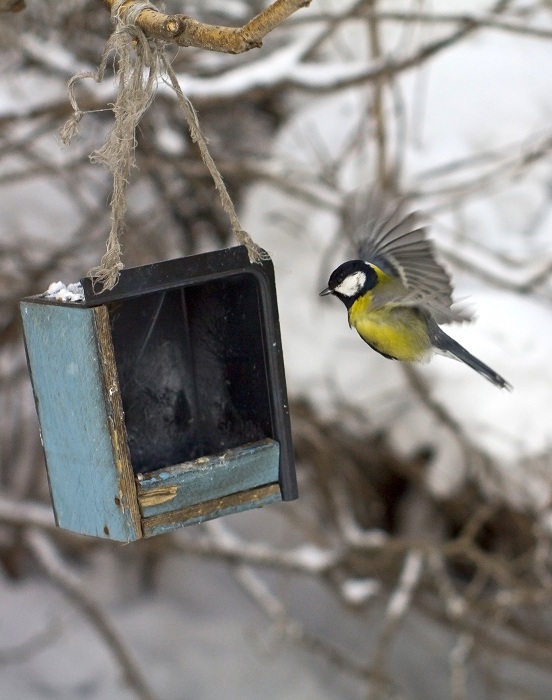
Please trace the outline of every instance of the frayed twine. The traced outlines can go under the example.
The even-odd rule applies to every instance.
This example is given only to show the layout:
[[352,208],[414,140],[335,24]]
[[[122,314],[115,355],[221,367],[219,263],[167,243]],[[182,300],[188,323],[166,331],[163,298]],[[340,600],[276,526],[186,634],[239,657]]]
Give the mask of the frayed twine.
[[216,165],[208,149],[207,141],[200,127],[197,113],[189,99],[185,96],[169,61],[163,53],[161,58],[171,86],[174,90],[177,96],[179,104],[184,113],[189,128],[192,141],[198,145],[202,159],[213,179],[216,188],[219,193],[222,206],[230,220],[233,232],[239,244],[244,245],[247,249],[250,262],[258,262],[269,259],[268,254],[253,241],[251,237],[241,226],[236,211],[221,174]]
[[198,144],[202,158],[212,177],[224,210],[229,217],[234,234],[239,244],[246,246],[250,262],[257,262],[268,259],[267,253],[258,246],[240,225],[235,208],[218,169],[208,149],[206,140],[200,128],[197,114],[190,101],[184,95],[160,41],[148,38],[136,22],[143,9],[158,9],[150,2],[137,2],[121,13],[125,0],[117,0],[110,11],[117,25],[106,45],[100,64],[96,71],[84,71],[73,76],[68,83],[68,93],[73,112],[60,131],[60,139],[66,146],[78,132],[84,113],[79,109],[74,87],[81,80],[91,78],[98,83],[102,82],[110,55],[114,53],[119,62],[116,74],[117,86],[117,98],[112,108],[115,116],[115,122],[102,147],[91,154],[90,160],[105,165],[113,174],[113,193],[110,201],[111,211],[111,228],[107,242],[106,251],[98,266],[91,269],[88,274],[100,291],[112,289],[118,281],[120,271],[123,267],[120,238],[124,230],[124,218],[127,208],[126,195],[131,169],[135,166],[136,128],[141,118],[152,102],[162,68],[175,92],[188,124],[192,140]]

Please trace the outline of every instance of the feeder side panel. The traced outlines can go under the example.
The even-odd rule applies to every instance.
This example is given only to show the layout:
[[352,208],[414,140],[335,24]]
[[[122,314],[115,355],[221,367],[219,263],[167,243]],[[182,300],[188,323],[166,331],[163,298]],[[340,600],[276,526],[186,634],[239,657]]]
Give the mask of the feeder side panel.
[[[114,502],[124,516],[126,525],[130,528],[133,535],[132,539],[136,539],[142,536],[141,517],[137,496],[135,479],[129,451],[122,401],[112,338],[110,315],[106,306],[102,306],[95,309],[94,316],[99,355],[102,366],[100,375],[103,380],[104,398],[108,416],[108,426],[110,434],[115,466],[117,474],[118,495]],[[111,534],[110,539],[116,539]]]
[[59,526],[80,533],[129,542],[142,536],[137,513],[136,497],[127,491],[132,475],[122,420],[119,393],[112,352],[106,345],[105,328],[109,322],[105,307],[90,309],[63,304],[48,304],[23,301],[21,307],[28,359],[36,402],[56,521]]
[[298,490],[295,469],[295,461],[291,433],[289,405],[286,384],[282,344],[280,330],[274,271],[273,265],[270,260],[265,260],[261,266],[252,266],[252,273],[257,276],[261,298],[262,311],[265,321],[265,331],[266,353],[268,361],[268,379],[271,390],[271,400],[275,438],[280,442],[280,466],[279,479],[282,495],[282,500],[287,501],[298,499]]
[[144,536],[148,537],[168,532],[183,525],[191,525],[250,509],[259,508],[282,500],[279,484],[275,483],[206,502],[178,510],[153,516],[148,518],[144,518],[143,523]]
[[147,518],[217,499],[233,494],[276,483],[278,479],[279,455],[279,443],[269,439],[255,443],[251,443],[242,447],[230,449],[218,455],[200,458],[189,462],[160,469],[146,475],[138,477],[138,498],[143,517]]

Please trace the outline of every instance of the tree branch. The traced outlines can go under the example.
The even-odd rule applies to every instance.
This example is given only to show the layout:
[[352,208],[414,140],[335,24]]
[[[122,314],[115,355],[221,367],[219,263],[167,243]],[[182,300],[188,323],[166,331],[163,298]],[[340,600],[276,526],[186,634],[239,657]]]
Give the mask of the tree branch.
[[18,501],[0,496],[0,523],[21,527],[30,527],[56,531],[58,529],[55,524],[51,507],[38,502],[28,501],[30,500]]
[[129,686],[141,700],[157,700],[157,696],[150,689],[146,680],[124,641],[115,628],[105,611],[88,592],[80,579],[63,560],[49,537],[43,532],[33,528],[27,534],[25,540],[28,547],[38,562],[56,584],[78,607],[94,626],[106,643],[122,670],[126,681]]
[[[196,47],[225,53],[238,54],[261,46],[264,37],[298,10],[310,5],[311,0],[277,0],[241,27],[227,27],[207,24],[193,19],[183,14],[167,15],[157,10],[145,9],[138,15],[136,22],[148,37],[160,39],[184,47]],[[123,16],[138,0],[126,0],[119,10]],[[103,0],[111,9],[114,5],[116,0]]]
[[[406,12],[396,11],[379,11],[372,9],[364,4],[352,9],[347,13],[347,19],[363,19],[402,24],[447,24],[468,25],[477,24],[480,28],[491,29],[543,39],[552,39],[552,30],[545,27],[534,26],[514,18],[500,18],[494,14],[422,12],[410,11]],[[322,22],[334,22],[342,19],[343,15],[340,11],[325,12],[299,17],[293,20],[293,25],[300,25]]]

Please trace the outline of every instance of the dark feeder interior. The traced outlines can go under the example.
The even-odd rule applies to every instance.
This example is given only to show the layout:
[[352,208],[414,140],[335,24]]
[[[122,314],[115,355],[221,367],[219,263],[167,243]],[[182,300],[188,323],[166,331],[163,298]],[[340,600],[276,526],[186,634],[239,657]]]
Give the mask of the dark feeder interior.
[[280,442],[280,485],[283,501],[297,497],[272,264],[268,261],[252,265],[243,246],[122,271],[118,284],[113,290],[95,294],[90,279],[82,280],[87,306],[105,304],[108,309],[131,461],[134,473],[143,473],[210,455],[266,438]]
[[267,437],[272,437],[267,380],[264,365],[258,293],[254,279],[244,274],[199,285],[144,295],[133,299],[108,305],[117,367],[132,465],[135,472],[142,472],[216,453]]

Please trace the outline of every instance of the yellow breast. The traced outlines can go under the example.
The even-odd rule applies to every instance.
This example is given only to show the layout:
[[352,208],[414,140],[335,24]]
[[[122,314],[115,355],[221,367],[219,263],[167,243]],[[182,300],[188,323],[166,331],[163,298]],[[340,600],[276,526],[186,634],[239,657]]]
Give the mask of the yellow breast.
[[372,295],[367,293],[355,301],[349,310],[349,324],[355,328],[363,340],[374,349],[385,356],[403,361],[427,361],[432,353],[426,321],[416,309],[402,306],[388,305],[371,311]]

